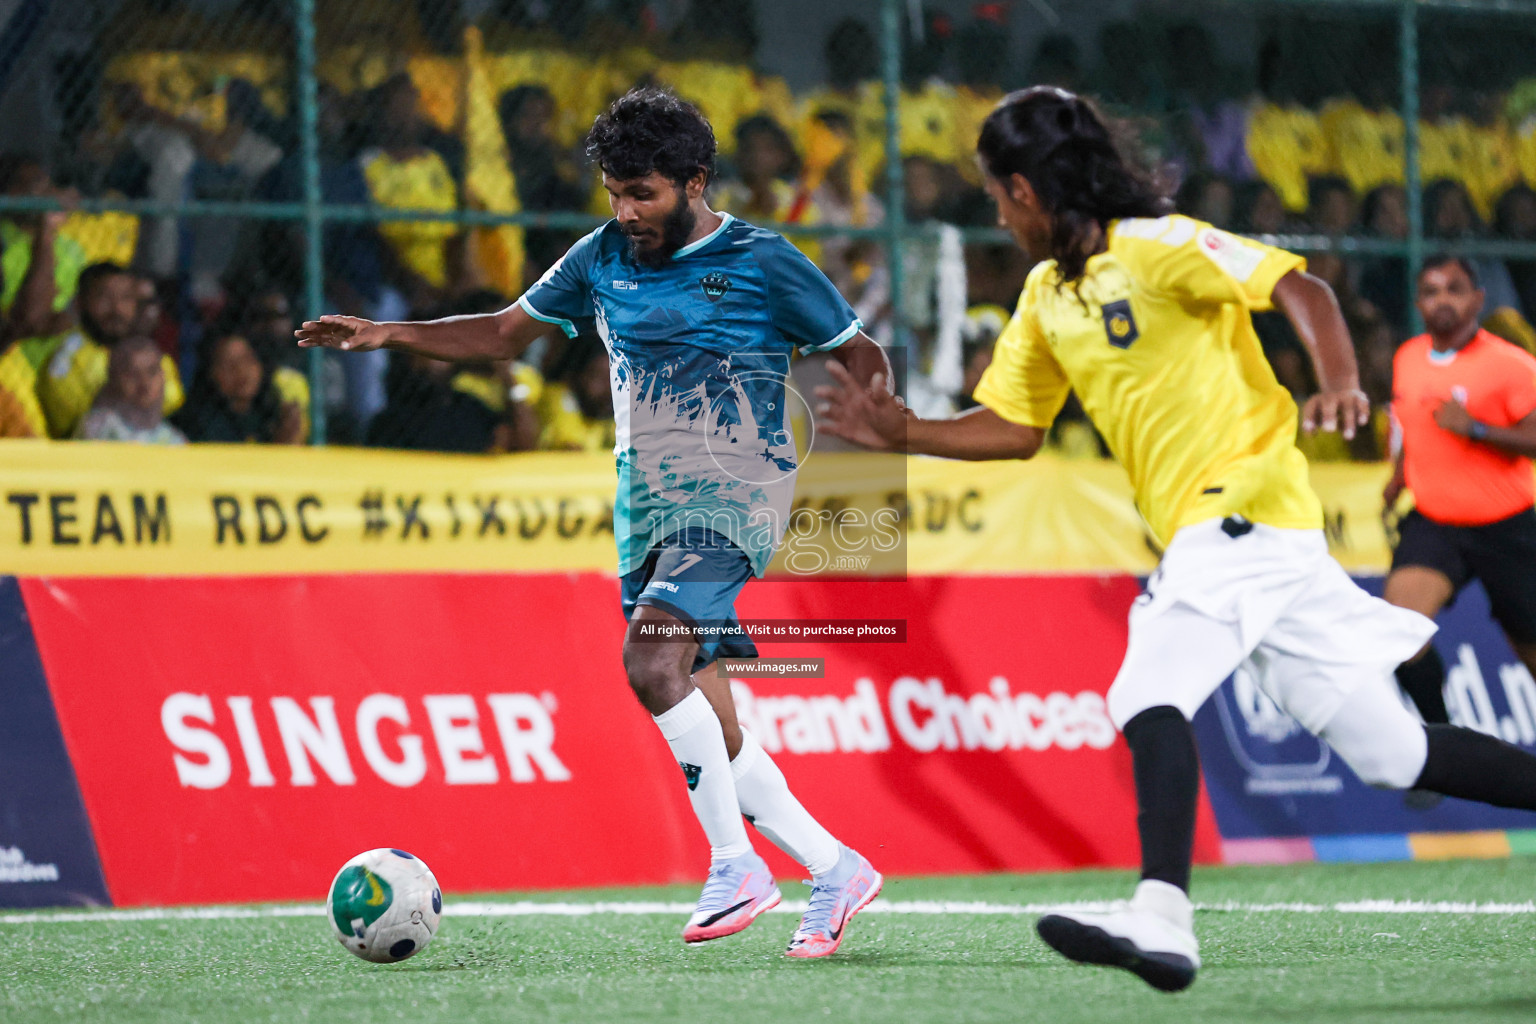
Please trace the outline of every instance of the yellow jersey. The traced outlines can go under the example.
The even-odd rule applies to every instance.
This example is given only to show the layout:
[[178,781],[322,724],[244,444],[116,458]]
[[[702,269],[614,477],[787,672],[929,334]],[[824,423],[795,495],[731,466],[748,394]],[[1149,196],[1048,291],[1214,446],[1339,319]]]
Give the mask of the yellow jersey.
[[36,395],[36,371],[19,344],[11,344],[0,355],[0,438],[17,437],[48,437],[46,418]]
[[1507,190],[1520,181],[1520,167],[1514,134],[1503,124],[1487,126],[1472,126],[1470,134],[1470,144],[1467,151],[1468,179],[1465,183],[1480,215],[1487,222],[1492,223],[1496,218],[1497,204]]
[[[49,435],[58,438],[72,438],[107,379],[110,356],[108,348],[88,338],[79,330],[65,337],[49,359],[46,369],[37,376],[37,396],[46,419]],[[179,409],[184,400],[183,386],[175,361],[168,355],[162,355],[161,360],[164,377],[163,413],[167,416]]]
[[[385,208],[451,212],[458,207],[458,190],[447,164],[434,150],[424,150],[404,160],[396,160],[380,149],[363,154],[361,160],[365,179],[374,202]],[[434,288],[447,285],[446,241],[459,231],[455,223],[444,221],[381,221],[378,226],[379,233],[391,246],[402,263]]]
[[612,451],[615,443],[615,421],[611,418],[592,419],[584,415],[578,402],[565,383],[549,382],[544,387],[535,411],[542,426],[536,447],[542,450],[576,450],[588,452]]
[[[308,378],[304,373],[287,366],[278,366],[273,370],[272,383],[283,404],[295,404],[300,411],[301,433],[298,443],[307,443],[310,437],[311,425],[311,402]],[[166,380],[168,389],[172,379],[168,372]],[[180,385],[178,376],[177,385],[179,391]]]
[[1363,195],[1384,184],[1403,184],[1405,179],[1404,148],[1405,129],[1401,115],[1394,111],[1374,111],[1353,100],[1339,100],[1328,103],[1319,116],[1319,121],[1331,149],[1330,163],[1334,172],[1344,177],[1358,194]]
[[[817,113],[823,111],[842,113],[852,122],[855,144],[855,157],[866,173],[872,173],[886,162],[885,144],[886,140],[885,110],[881,82],[863,82],[852,95],[829,88],[811,93],[802,100],[797,142],[803,152],[807,142],[808,125]],[[904,143],[908,140],[906,125],[903,121],[902,136]]]
[[1522,181],[1528,186],[1536,187],[1536,115],[1518,125],[1514,133],[1513,144],[1516,163]]
[[1309,202],[1308,180],[1310,176],[1328,173],[1331,153],[1329,144],[1318,116],[1309,110],[1266,103],[1256,107],[1250,118],[1246,141],[1248,154],[1259,176],[1274,189],[1286,208],[1294,212],[1305,212]]
[[[820,208],[809,196],[801,197],[798,186],[777,178],[772,185],[775,208],[770,211],[759,211],[748,208],[752,198],[750,191],[739,182],[722,183],[712,196],[713,207],[757,223],[770,224],[788,221],[792,215],[796,224],[815,225],[822,221]],[[822,251],[819,239],[803,236],[790,236],[789,241],[816,265],[821,266]]]
[[1048,428],[1072,390],[1132,481],[1137,505],[1155,536],[1165,545],[1180,528],[1208,519],[1236,515],[1280,528],[1313,529],[1322,527],[1321,505],[1308,484],[1306,460],[1296,446],[1297,408],[1266,362],[1250,314],[1272,308],[1272,289],[1287,272],[1306,268],[1303,258],[1234,236],[1186,216],[1112,221],[1106,251],[1090,258],[1081,281],[1061,286],[1054,261],[1046,260],[1031,271],[1017,309],[996,344],[993,360],[974,393],[977,401],[1011,423]]

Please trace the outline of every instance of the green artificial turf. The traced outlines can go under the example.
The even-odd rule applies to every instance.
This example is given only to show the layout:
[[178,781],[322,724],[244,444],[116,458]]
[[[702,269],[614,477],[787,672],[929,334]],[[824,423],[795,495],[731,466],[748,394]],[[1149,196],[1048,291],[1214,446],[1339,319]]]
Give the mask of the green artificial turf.
[[[353,958],[333,940],[321,915],[234,920],[0,921],[0,1022],[316,1021],[331,1024],[388,1021],[692,1022],[831,1021],[929,1022],[1002,1021],[1229,1022],[1536,1021],[1536,913],[1479,914],[1259,912],[1230,908],[1196,914],[1205,966],[1191,990],[1169,997],[1123,972],[1068,965],[1034,937],[1032,916],[868,913],[855,921],[840,953],[826,961],[798,962],[780,956],[795,921],[793,914],[768,914],[741,935],[691,948],[678,941],[682,918],[672,914],[446,918],[433,945],[405,964],[379,967]],[[1336,903],[1369,899],[1524,903],[1536,895],[1536,859],[1497,861],[1204,869],[1195,876],[1195,898],[1202,904]],[[1122,871],[1051,875],[890,879],[884,894],[893,901],[948,900],[1016,904],[1115,898],[1129,894],[1132,876]],[[691,901],[697,890],[670,888],[489,897],[485,899]],[[786,899],[804,898],[803,887],[785,886]]]

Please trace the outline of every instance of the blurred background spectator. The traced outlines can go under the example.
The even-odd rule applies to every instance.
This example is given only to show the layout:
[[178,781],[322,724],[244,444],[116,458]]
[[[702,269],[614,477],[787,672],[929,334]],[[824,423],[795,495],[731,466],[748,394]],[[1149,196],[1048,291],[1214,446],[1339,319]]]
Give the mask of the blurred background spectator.
[[172,418],[175,425],[193,442],[301,444],[304,440],[304,412],[296,403],[284,400],[273,380],[275,367],[242,335],[234,331],[214,331],[208,336],[185,407]]
[[[541,377],[527,366],[515,367],[509,363],[452,363],[392,352],[386,377],[387,404],[369,425],[366,436],[369,446],[465,453],[532,449],[538,441],[540,425],[529,406],[545,389]],[[493,312],[505,307],[508,300],[494,292],[472,292],[450,305],[422,312],[421,319]]]
[[185,444],[187,439],[180,430],[165,421],[163,406],[166,380],[161,354],[153,339],[142,336],[134,336],[123,340],[113,347],[110,354],[106,381],[82,421],[77,436],[87,440],[122,441],[157,444]]
[[[780,9],[748,0],[420,3],[319,4],[318,173],[322,200],[354,211],[323,223],[323,307],[378,319],[493,306],[547,270],[608,202],[581,144],[595,113],[637,82],[661,83],[702,106],[721,143],[716,206],[763,225],[877,229],[890,217],[879,24],[868,5],[832,0],[790,25]],[[1393,12],[1211,3],[1197,22],[1171,5],[1068,3],[1054,23],[1031,4],[908,3],[900,20],[900,211],[917,232],[903,245],[901,309],[894,310],[885,240],[790,234],[826,271],[879,340],[904,349],[908,380],[939,408],[961,408],[987,342],[966,309],[1012,308],[1029,265],[1014,247],[955,242],[949,226],[991,227],[995,219],[972,154],[979,124],[1007,90],[1041,82],[1097,93],[1185,213],[1230,230],[1266,236],[1404,241],[1409,229]],[[0,216],[0,436],[72,436],[107,388],[116,344],[149,336],[162,352],[163,410],[178,408],[183,378],[207,383],[184,411],[188,436],[278,441],[308,436],[311,402],[325,407],[330,441],[467,451],[603,446],[600,345],[551,335],[512,366],[415,365],[383,353],[321,357],[320,391],[310,395],[310,358],[287,341],[307,292],[303,220],[18,212]],[[263,3],[211,7],[208,0],[102,0],[99,18],[56,4],[45,22],[38,125],[0,131],[0,193],[28,198],[298,202],[305,194],[286,7]],[[1494,239],[1536,243],[1536,77],[1524,78],[1536,18],[1421,12],[1421,153],[1425,231],[1440,246]],[[1311,269],[1333,283],[1354,337],[1365,389],[1380,402],[1390,395],[1390,352],[1413,328],[1403,255],[1311,255]],[[1490,325],[1536,346],[1536,258],[1479,258]],[[1308,360],[1283,320],[1262,314],[1256,322],[1278,380],[1299,396],[1312,386]],[[371,209],[450,215],[467,206],[570,218],[501,234],[440,220],[362,215]],[[1071,430],[1052,436],[1062,450],[1097,449]],[[485,200],[486,174],[505,184],[501,206]],[[517,251],[498,255],[483,243],[489,234]]]
[[[86,268],[78,277],[78,324],[58,340],[37,380],[37,393],[52,437],[72,437],[107,379],[111,351],[124,340],[143,334],[143,279],[126,268],[110,263],[98,263]],[[180,407],[183,397],[181,381],[174,361],[162,354],[164,411],[168,415]]]

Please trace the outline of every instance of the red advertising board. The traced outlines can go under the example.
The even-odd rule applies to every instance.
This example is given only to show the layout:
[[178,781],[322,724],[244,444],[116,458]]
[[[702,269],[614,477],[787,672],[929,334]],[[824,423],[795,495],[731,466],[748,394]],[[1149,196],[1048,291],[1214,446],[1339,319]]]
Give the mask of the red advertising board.
[[[657,731],[629,693],[618,661],[623,629],[613,577],[588,574],[28,579],[22,588],[113,900],[120,905],[318,898],[340,863],[363,849],[396,845],[421,855],[453,892],[701,879],[708,853],[689,809],[684,781]],[[737,682],[742,719],[771,751],[805,804],[838,835],[893,874],[1135,864],[1137,849],[1129,756],[1104,715],[1102,698],[1124,649],[1126,612],[1138,589],[1133,577],[920,577],[899,583],[756,582],[737,605],[744,619],[906,619],[905,643],[765,643],[764,655],[825,658],[826,678]],[[1217,833],[1203,801],[1197,857],[1217,859]],[[771,862],[787,877],[795,870],[776,853]]]

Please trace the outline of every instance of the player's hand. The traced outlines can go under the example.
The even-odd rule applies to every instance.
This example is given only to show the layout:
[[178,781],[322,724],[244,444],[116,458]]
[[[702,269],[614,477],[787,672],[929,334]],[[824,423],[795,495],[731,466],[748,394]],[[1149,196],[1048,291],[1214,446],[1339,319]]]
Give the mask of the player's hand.
[[325,347],[348,351],[370,351],[384,346],[389,340],[388,326],[358,317],[338,315],[326,315],[315,321],[306,321],[294,333],[300,347]]
[[1436,423],[1443,429],[1462,437],[1469,437],[1474,420],[1467,408],[1461,401],[1453,397],[1442,402],[1435,410],[1433,416]]
[[908,411],[902,401],[891,392],[884,374],[875,374],[867,387],[860,385],[840,362],[829,361],[826,368],[838,385],[817,387],[815,393],[818,400],[818,427],[837,437],[876,451],[899,451],[904,449]]
[[1321,392],[1308,400],[1303,408],[1302,419],[1303,429],[1309,434],[1322,430],[1328,432],[1340,432],[1345,440],[1353,440],[1357,427],[1368,424],[1370,416],[1370,403],[1368,397],[1358,389],[1341,391],[1335,390]]

